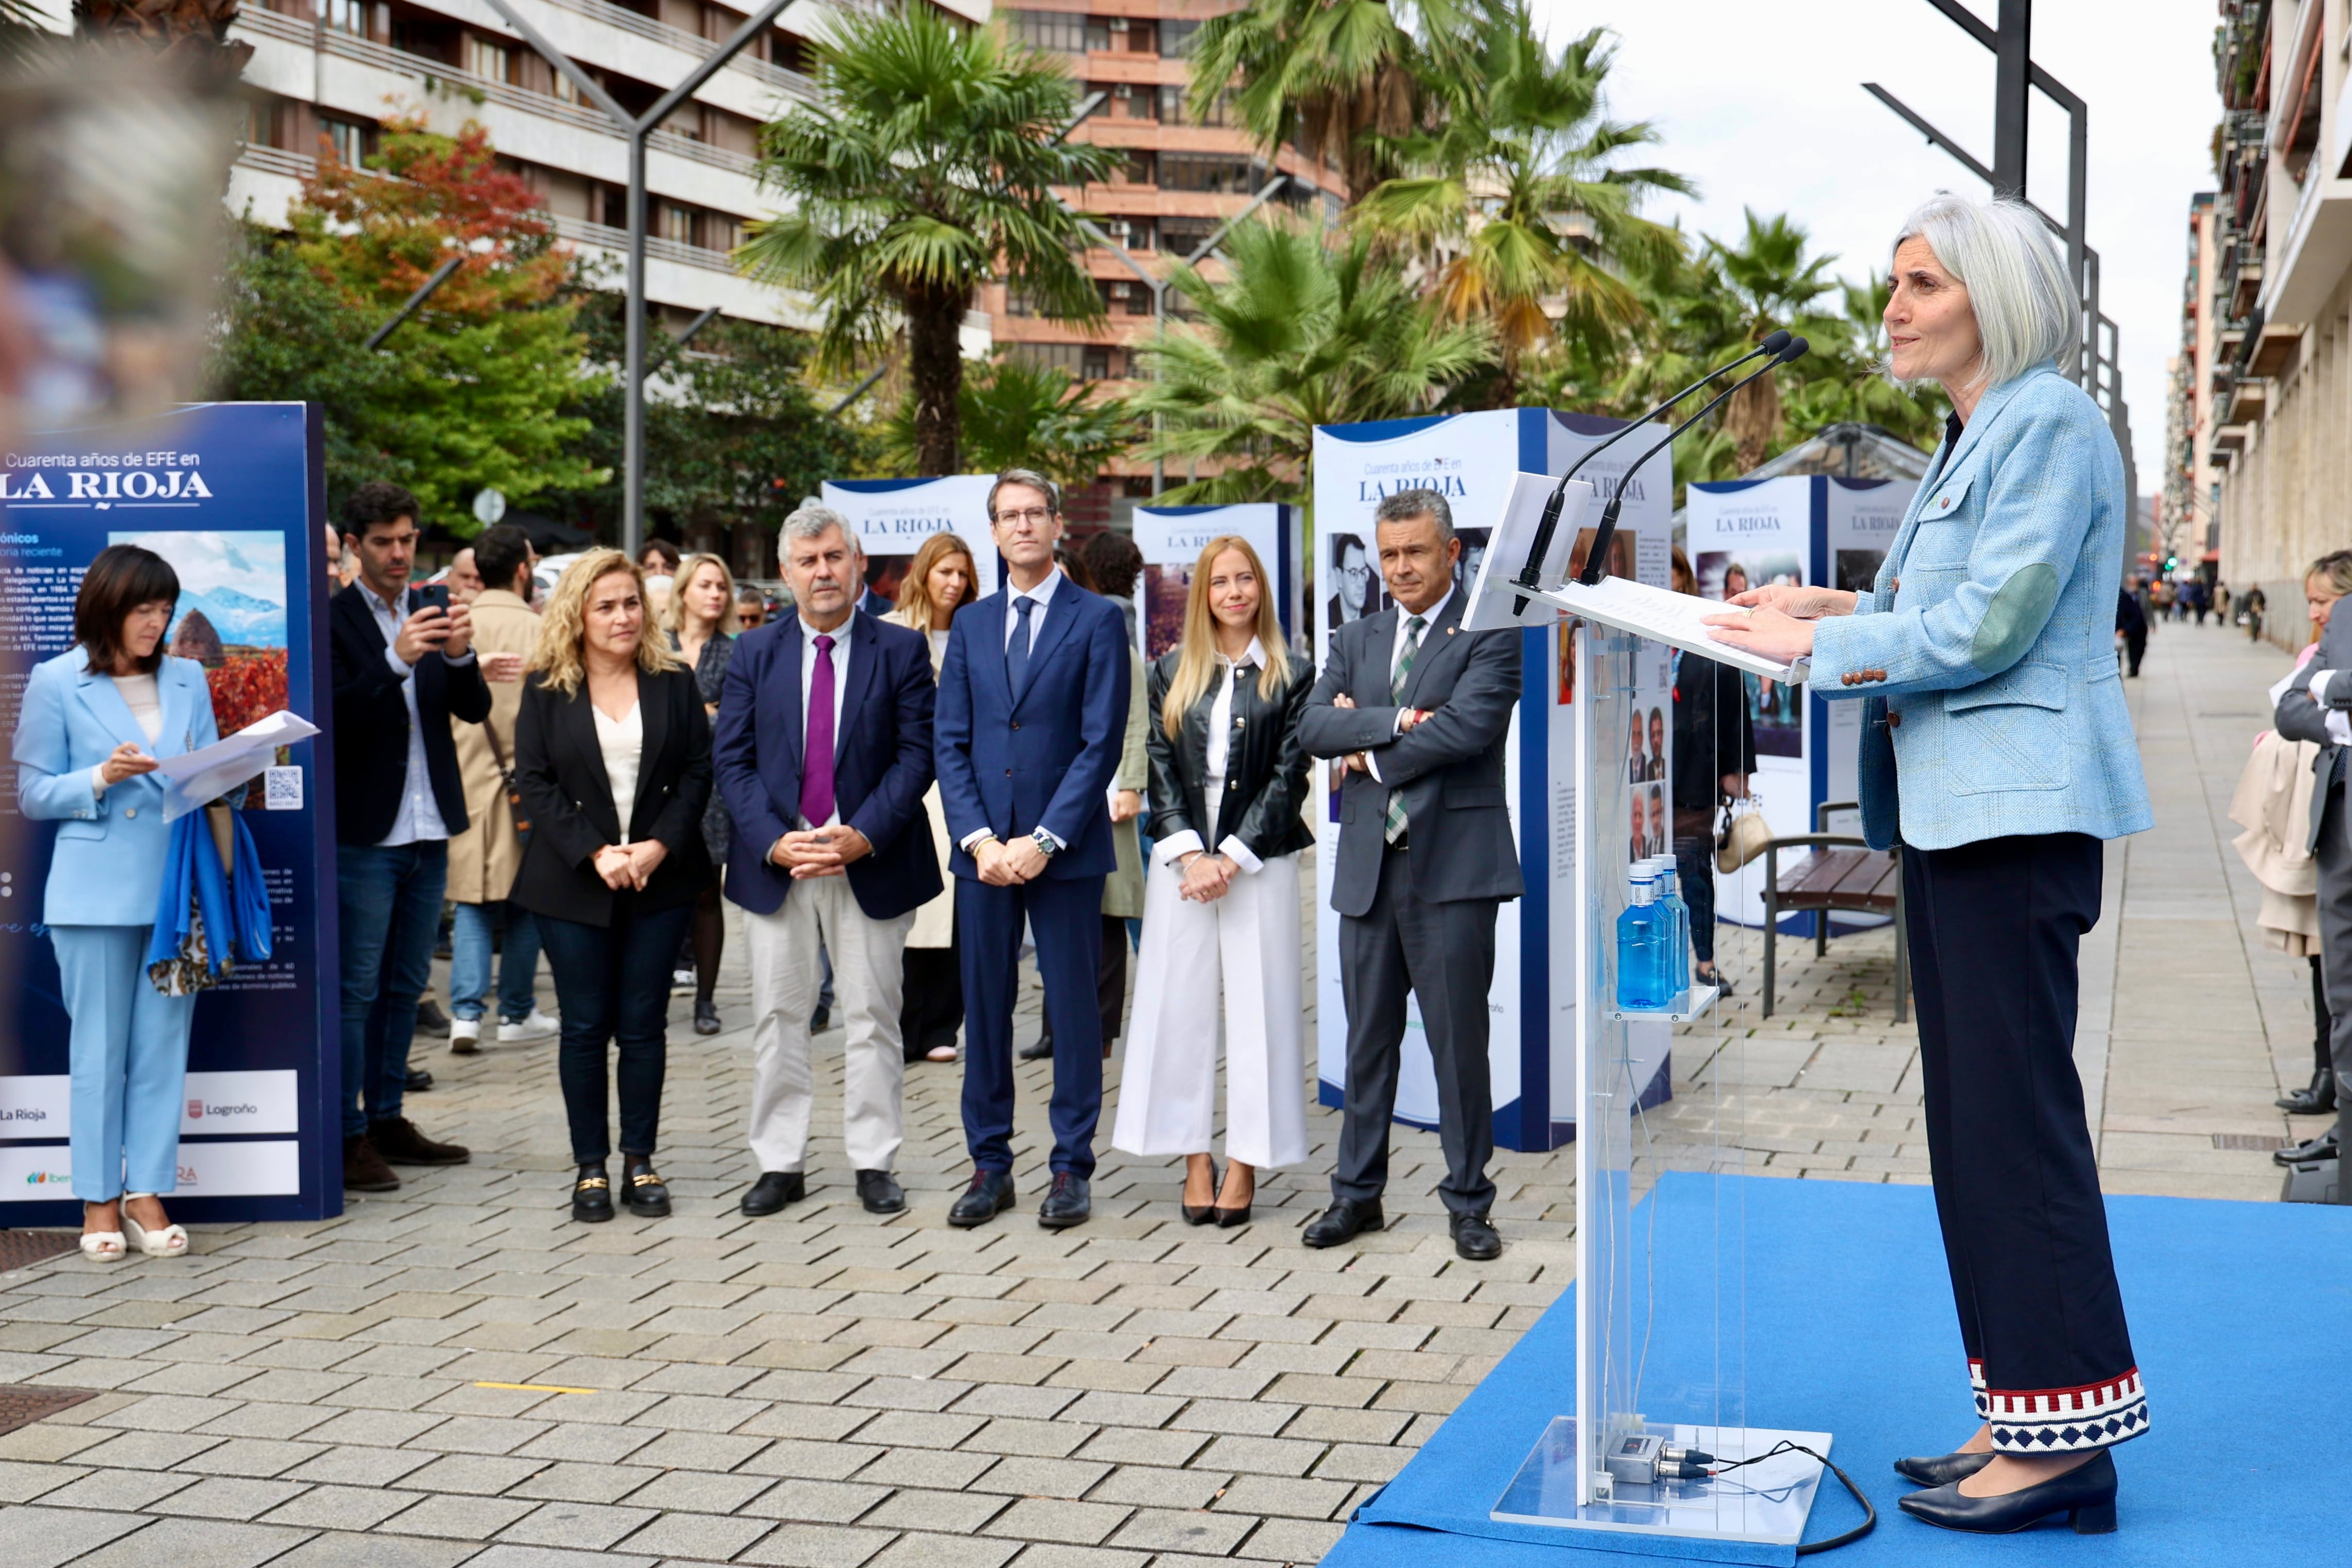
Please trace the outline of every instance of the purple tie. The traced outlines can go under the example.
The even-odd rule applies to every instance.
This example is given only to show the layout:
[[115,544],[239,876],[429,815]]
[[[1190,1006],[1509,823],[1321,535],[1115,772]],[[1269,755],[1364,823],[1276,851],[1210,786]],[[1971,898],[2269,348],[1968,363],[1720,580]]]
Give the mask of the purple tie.
[[816,661],[811,678],[802,787],[799,804],[801,814],[813,827],[821,826],[835,814],[835,671],[831,654],[835,640],[829,635],[820,635],[814,639]]

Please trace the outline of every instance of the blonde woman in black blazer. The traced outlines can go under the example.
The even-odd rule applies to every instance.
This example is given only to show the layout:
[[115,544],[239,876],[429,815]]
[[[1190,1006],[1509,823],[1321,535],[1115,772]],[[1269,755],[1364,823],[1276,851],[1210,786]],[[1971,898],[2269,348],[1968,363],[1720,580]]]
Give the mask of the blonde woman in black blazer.
[[613,1218],[605,1047],[615,1044],[625,1206],[642,1218],[667,1217],[670,1199],[653,1163],[666,1062],[666,1032],[672,967],[698,896],[714,877],[699,826],[711,789],[709,727],[694,674],[650,626],[642,570],[616,550],[592,551],[568,569],[548,604],[516,724],[517,786],[530,826],[511,899],[538,916],[563,1018],[558,1064],[577,1171],[572,1218],[592,1222]]

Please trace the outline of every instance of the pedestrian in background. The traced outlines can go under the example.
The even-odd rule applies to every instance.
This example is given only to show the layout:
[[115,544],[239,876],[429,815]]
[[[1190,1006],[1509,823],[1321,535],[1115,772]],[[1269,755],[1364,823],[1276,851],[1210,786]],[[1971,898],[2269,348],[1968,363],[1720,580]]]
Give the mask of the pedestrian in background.
[[2127,585],[2119,589],[2115,628],[2125,641],[2127,676],[2139,677],[2147,643],[2148,628],[2147,618],[2138,600]]
[[522,841],[512,801],[516,720],[521,698],[520,676],[540,632],[540,620],[526,600],[537,557],[520,528],[500,524],[484,530],[469,550],[483,584],[471,601],[474,644],[491,696],[490,712],[480,724],[454,723],[451,727],[466,801],[467,826],[450,839],[447,896],[454,906],[449,977],[451,1052],[466,1056],[478,1052],[493,976],[493,943],[496,946],[497,1040],[517,1044],[554,1034],[559,1021],[538,1009],[534,994],[541,944],[534,917],[509,897],[521,859]]
[[2336,551],[2315,561],[2305,576],[2305,597],[2317,639],[2308,655],[2275,691],[2274,726],[2281,737],[2317,747],[2309,816],[2303,841],[2315,860],[2320,961],[2331,1031],[2326,1074],[2315,1071],[2310,1089],[2284,1106],[2313,1114],[2332,1105],[2339,1118],[2337,1124],[2273,1155],[2281,1166],[2340,1157],[2343,1120],[2352,1105],[2352,821],[2347,821],[2346,801],[2347,748],[2352,746],[2352,615],[2340,622],[2333,615],[2339,600],[2352,590],[2352,551]]
[[754,1003],[754,1071],[748,1138],[761,1175],[739,1203],[745,1215],[765,1217],[806,1196],[805,1167],[815,1089],[810,1014],[821,984],[820,954],[830,954],[845,1030],[842,1135],[862,1207],[876,1215],[902,1212],[906,1198],[892,1172],[904,1134],[902,1011],[905,943],[918,909],[941,891],[941,878],[919,802],[931,781],[935,682],[923,638],[857,610],[863,554],[845,517],[824,506],[804,505],[786,519],[778,546],[795,600],[795,614],[744,640],[730,667],[718,727],[716,767],[738,828],[727,893],[743,909]]
[[[678,569],[675,590],[660,621],[672,647],[693,673],[709,716],[714,718],[740,628],[733,574],[717,555],[698,554],[686,559]],[[690,942],[695,981],[693,1027],[700,1036],[719,1033],[723,1026],[715,1009],[715,987],[724,950],[725,925],[719,883],[715,878],[701,893],[691,922]],[[700,826],[707,852],[714,868],[727,865],[732,827],[723,795],[714,787]]]
[[24,688],[13,744],[19,808],[28,819],[60,822],[38,917],[55,951],[69,1031],[71,1190],[85,1205],[81,1253],[100,1262],[121,1260],[128,1241],[151,1256],[177,1256],[188,1249],[185,1230],[170,1221],[160,1197],[176,1191],[183,1093],[195,994],[163,992],[148,977],[147,956],[162,894],[170,835],[157,760],[203,747],[219,738],[204,669],[194,661],[164,656],[162,644],[182,590],[174,570],[160,555],[133,545],[109,545],[84,572],[74,604],[74,646],[34,667]]
[[610,1101],[617,1088],[624,1206],[643,1218],[667,1216],[671,1198],[654,1164],[665,1073],[671,968],[698,896],[713,877],[699,827],[710,788],[709,721],[693,675],[649,623],[641,570],[617,550],[593,549],[569,566],[549,601],[519,712],[517,779],[531,830],[512,897],[537,915],[562,1014],[558,1065],[575,1166],[572,1217],[590,1223],[612,1218]]
[[[906,1061],[954,1061],[964,1014],[952,886],[920,906],[905,948],[900,1028]],[[955,614],[978,598],[978,580],[971,548],[954,533],[930,534],[917,552],[899,588],[897,607],[882,619],[922,633],[927,640],[935,684],[942,664]],[[925,792],[924,804],[939,865],[946,865],[951,850],[936,778]]]
[[[1715,841],[1718,816],[1730,801],[1748,798],[1757,765],[1752,717],[1738,669],[1679,649],[1672,656],[1674,681],[1671,842],[1676,862],[1677,888],[1688,906],[1694,973],[1699,983],[1730,987],[1715,960]],[[1696,581],[1685,554],[1676,546],[1672,558],[1673,582],[1676,592],[1697,595]]]
[[770,608],[766,593],[755,584],[748,581],[737,585],[735,605],[738,633],[757,629],[767,622],[770,615]]
[[[1152,852],[1131,1040],[1122,1078],[1113,1145],[1136,1155],[1187,1157],[1181,1212],[1189,1224],[1247,1224],[1258,1171],[1306,1159],[1300,854],[1315,839],[1304,818],[1309,786],[1297,723],[1313,683],[1312,665],[1288,653],[1263,564],[1246,539],[1224,535],[1205,545],[1192,572],[1180,644],[1151,664],[1148,689]],[[1221,1183],[1212,1155],[1220,1021],[1225,1054],[1227,1170]]]
[[397,1190],[394,1165],[432,1166],[467,1163],[468,1150],[426,1137],[402,1112],[419,1003],[427,988],[447,878],[447,840],[469,823],[451,721],[478,725],[490,713],[491,696],[473,649],[470,609],[409,584],[419,533],[417,499],[398,486],[373,480],[357,487],[345,505],[345,547],[361,563],[356,580],[330,601],[341,984],[345,1186],[365,1192]]

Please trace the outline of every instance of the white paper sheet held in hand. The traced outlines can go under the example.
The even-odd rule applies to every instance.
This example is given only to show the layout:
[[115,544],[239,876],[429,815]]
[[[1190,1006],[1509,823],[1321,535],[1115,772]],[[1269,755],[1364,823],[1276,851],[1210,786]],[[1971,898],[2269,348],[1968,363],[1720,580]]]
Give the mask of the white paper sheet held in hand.
[[229,790],[258,776],[274,762],[277,749],[320,733],[315,726],[286,710],[268,715],[235,734],[193,752],[159,759],[157,769],[165,788],[165,821],[173,821],[205,806]]
[[1769,679],[1795,684],[1805,681],[1809,660],[1789,664],[1717,641],[1704,622],[1710,615],[1744,612],[1722,603],[1611,575],[1588,587],[1569,578],[1593,541],[1586,525],[1594,496],[1591,485],[1570,481],[1549,548],[1538,570],[1538,588],[1530,590],[1514,581],[1536,538],[1544,505],[1556,482],[1547,476],[1520,473],[1494,525],[1465,624],[1475,630],[1550,623],[1564,612],[1687,650]]

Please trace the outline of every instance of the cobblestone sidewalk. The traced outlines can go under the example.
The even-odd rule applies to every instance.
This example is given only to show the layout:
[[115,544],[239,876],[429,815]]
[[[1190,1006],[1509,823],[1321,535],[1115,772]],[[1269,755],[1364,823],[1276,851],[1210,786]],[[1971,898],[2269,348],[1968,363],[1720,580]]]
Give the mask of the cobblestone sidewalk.
[[[551,1042],[455,1058],[429,1040],[417,1052],[442,1082],[411,1107],[428,1132],[470,1144],[473,1165],[426,1174],[326,1225],[206,1228],[188,1260],[99,1267],[62,1259],[0,1277],[0,1383],[99,1390],[97,1397],[0,1438],[0,1563],[197,1567],[541,1568],[721,1561],[818,1568],[1170,1568],[1214,1561],[1315,1563],[1360,1498],[1387,1479],[1568,1282],[1574,1151],[1497,1156],[1506,1257],[1482,1268],[1454,1260],[1432,1190],[1442,1168],[1433,1135],[1400,1132],[1389,1230],[1334,1254],[1301,1249],[1295,1231],[1321,1204],[1338,1121],[1315,1109],[1308,1164],[1265,1180],[1249,1228],[1189,1229],[1176,1219],[1177,1168],[1105,1153],[1091,1225],[1058,1235],[1036,1228],[1045,1067],[1022,1068],[1021,1207],[973,1233],[943,1224],[965,1172],[953,1067],[909,1069],[908,1214],[883,1222],[858,1208],[839,1149],[839,1034],[828,1036],[809,1201],[757,1222],[732,1207],[753,1172],[740,1134],[750,1075],[745,1034],[696,1037],[675,1027],[661,1160],[678,1203],[673,1219],[572,1226]],[[2084,1054],[2116,1189],[2274,1197],[2263,1155],[2213,1149],[2212,1131],[2285,1128],[2265,1102],[2308,1059],[2294,969],[2246,937],[2252,896],[2218,824],[2276,653],[2168,627],[2136,694],[2163,826],[2109,862],[2112,912],[2086,960]],[[1780,1011],[1757,1017],[1755,937],[1730,935],[1723,953],[1743,992],[1676,1047],[1677,1098],[1651,1119],[1672,1160],[1698,1161],[1700,1110],[1721,1101],[1748,1170],[1843,1180],[1921,1180],[1911,1030],[1892,1026],[1892,948],[1884,934],[1783,946]],[[740,969],[720,1012],[743,1019]]]

